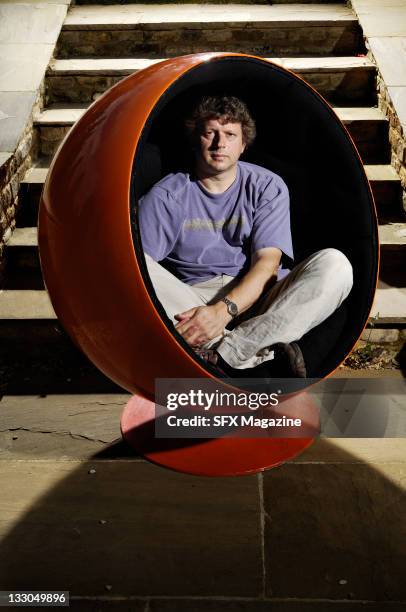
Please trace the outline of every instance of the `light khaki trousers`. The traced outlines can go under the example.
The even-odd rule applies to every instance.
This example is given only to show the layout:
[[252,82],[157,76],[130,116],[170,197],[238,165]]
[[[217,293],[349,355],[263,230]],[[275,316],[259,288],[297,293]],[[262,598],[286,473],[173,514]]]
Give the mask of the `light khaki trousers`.
[[[299,340],[307,332],[321,323],[337,309],[350,292],[353,282],[352,267],[345,255],[336,249],[328,248],[315,253],[299,264],[283,279],[277,282],[270,290],[265,292],[250,309],[240,315],[237,325],[231,330],[225,330],[224,335],[206,343],[205,348],[215,347],[226,362],[233,367],[242,369],[255,366],[273,357],[272,345],[279,342],[287,343]],[[226,275],[222,275],[201,283],[189,285],[181,281],[146,254],[147,268],[157,296],[170,319],[176,324],[175,315],[194,307],[214,303],[226,295],[239,282],[234,278]]]

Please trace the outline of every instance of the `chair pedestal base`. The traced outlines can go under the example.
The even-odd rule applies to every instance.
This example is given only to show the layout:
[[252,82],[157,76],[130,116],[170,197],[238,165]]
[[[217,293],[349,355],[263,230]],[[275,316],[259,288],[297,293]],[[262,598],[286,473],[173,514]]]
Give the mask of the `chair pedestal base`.
[[[314,437],[298,438],[277,438],[273,437],[241,438],[226,436],[212,439],[168,438],[155,438],[155,403],[139,395],[134,395],[126,405],[121,418],[121,429],[123,438],[136,452],[152,462],[177,471],[190,474],[209,476],[243,475],[258,472],[281,464],[291,459],[313,443]],[[318,432],[319,418],[318,410],[311,397],[304,392],[281,403],[284,408],[280,412],[299,417],[314,431]]]

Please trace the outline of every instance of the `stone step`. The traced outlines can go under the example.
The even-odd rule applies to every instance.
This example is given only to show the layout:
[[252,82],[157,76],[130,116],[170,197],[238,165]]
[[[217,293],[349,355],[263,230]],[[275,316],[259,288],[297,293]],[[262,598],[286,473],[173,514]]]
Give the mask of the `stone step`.
[[6,246],[5,277],[4,287],[8,287],[29,289],[44,288],[44,284],[41,271],[38,250],[37,231],[36,227],[16,228]]
[[[297,73],[333,104],[344,106],[373,106],[376,101],[375,83],[376,67],[367,57],[317,57],[271,58],[273,62]],[[47,73],[46,84],[46,96],[49,104],[58,103],[90,103],[125,76],[144,68],[163,59],[127,58],[128,59],[86,59],[52,60]]]
[[[406,223],[389,223],[384,225],[380,226],[379,231],[381,250],[380,273],[380,278],[386,289],[393,288],[400,288],[406,286]],[[390,301],[391,291],[385,291],[386,299]],[[404,313],[406,317],[406,307]]]
[[41,166],[33,167],[28,170],[20,184],[19,197],[19,206],[16,215],[16,221],[17,227],[30,227],[37,226],[39,203],[42,191],[48,171],[51,159]]
[[[403,213],[402,202],[402,188],[398,175],[392,166],[386,165],[366,165],[365,170],[370,183],[381,222],[391,219],[398,218]],[[32,167],[26,174],[20,186],[20,206],[17,216],[17,227],[32,227],[37,225],[38,208],[41,192],[48,170],[48,166],[44,167]]]
[[378,214],[379,220],[381,224],[395,220],[403,220],[405,213],[402,200],[403,191],[399,176],[393,167],[388,164],[382,165],[379,164],[375,165],[366,165],[364,166],[373,194]]
[[[75,5],[121,5],[138,4],[138,0],[75,0]],[[295,0],[240,0],[239,4],[269,5],[282,4],[280,5],[298,4]],[[301,0],[300,4],[313,4],[317,5],[324,4],[345,4],[345,0]],[[218,1],[220,0],[204,0],[200,5],[225,4],[229,4],[228,0]],[[148,0],[142,4],[160,4],[161,0]],[[184,0],[182,4],[194,4],[196,0]],[[176,0],[170,0],[166,5],[177,4]]]
[[[37,228],[33,227],[16,228],[6,246],[5,287],[9,289],[40,289],[44,287],[39,261],[37,241]],[[392,223],[379,226],[379,231],[381,250],[381,266],[380,279],[388,286],[399,288],[406,287],[406,270],[405,266],[406,256],[406,223]]]
[[[21,339],[27,343],[33,340],[47,341],[51,344],[61,341],[65,341],[68,337],[61,327],[58,321],[47,292],[42,289],[35,290],[11,289],[0,290],[0,334],[4,343],[0,350],[1,355],[5,349],[5,342]],[[391,287],[379,280],[374,304],[370,314],[370,318],[374,327],[391,324],[406,326],[406,287]],[[27,335],[27,330],[31,330],[31,333]]]
[[335,5],[240,5],[165,4],[155,5],[132,4],[123,6],[73,6],[67,16],[58,40],[56,54],[59,58],[86,57],[132,57],[138,54],[159,57],[167,57],[199,52],[216,51],[250,52],[256,54],[291,56],[302,55],[350,55],[365,52],[361,29],[356,16],[351,9],[341,4]]
[[[342,108],[336,107],[335,111],[349,131],[365,164],[390,163],[390,148],[388,136],[388,121],[378,108],[364,108],[360,107],[350,108]],[[71,127],[81,116],[85,111],[88,105],[65,106],[56,105],[49,107],[35,117],[35,127],[39,136],[38,141],[39,153],[44,156],[53,155],[62,140],[69,131]]]

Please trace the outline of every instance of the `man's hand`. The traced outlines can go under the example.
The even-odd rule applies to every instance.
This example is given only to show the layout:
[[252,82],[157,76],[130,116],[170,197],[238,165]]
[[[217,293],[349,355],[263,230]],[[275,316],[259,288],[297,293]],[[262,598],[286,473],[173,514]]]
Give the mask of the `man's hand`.
[[[196,307],[174,316],[179,322],[176,326],[176,330],[180,333],[188,344],[194,347],[199,347],[216,337],[223,334],[225,326],[229,323],[232,317],[228,312],[226,305],[222,300],[213,305]],[[279,249],[272,247],[259,250],[253,255],[251,268],[240,281],[227,295],[229,299],[237,304],[239,313],[246,311],[263,293],[269,281],[276,276],[282,253]]]
[[225,327],[232,317],[228,313],[226,305],[222,301],[213,305],[196,307],[182,313],[175,315],[175,317],[179,322],[175,327],[189,345],[193,347],[199,347],[216,337],[223,334]]

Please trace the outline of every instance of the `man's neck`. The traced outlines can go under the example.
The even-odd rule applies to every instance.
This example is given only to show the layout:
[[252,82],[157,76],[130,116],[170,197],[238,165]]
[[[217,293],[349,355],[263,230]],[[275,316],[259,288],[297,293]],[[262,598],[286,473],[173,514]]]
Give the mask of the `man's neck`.
[[234,182],[237,176],[237,165],[223,173],[221,173],[214,175],[208,175],[201,171],[197,167],[196,174],[198,179],[201,185],[209,192],[218,194],[226,191]]

